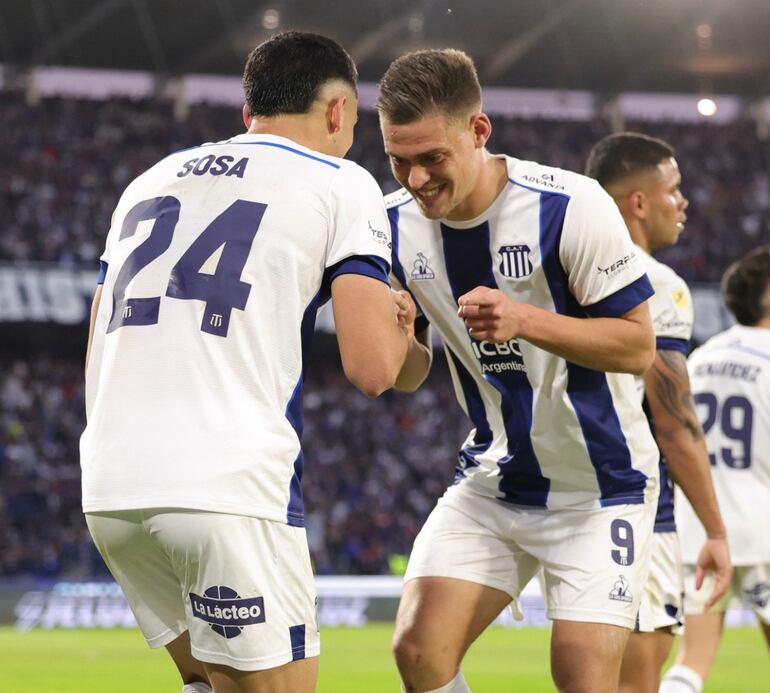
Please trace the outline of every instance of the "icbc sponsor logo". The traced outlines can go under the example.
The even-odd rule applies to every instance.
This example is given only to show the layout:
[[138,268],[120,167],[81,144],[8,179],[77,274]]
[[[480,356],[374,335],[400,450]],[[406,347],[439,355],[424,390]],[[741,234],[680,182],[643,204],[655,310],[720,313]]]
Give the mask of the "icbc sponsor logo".
[[498,342],[471,340],[471,347],[482,368],[482,374],[493,373],[498,374],[510,371],[527,372],[517,339],[512,339],[504,342]]

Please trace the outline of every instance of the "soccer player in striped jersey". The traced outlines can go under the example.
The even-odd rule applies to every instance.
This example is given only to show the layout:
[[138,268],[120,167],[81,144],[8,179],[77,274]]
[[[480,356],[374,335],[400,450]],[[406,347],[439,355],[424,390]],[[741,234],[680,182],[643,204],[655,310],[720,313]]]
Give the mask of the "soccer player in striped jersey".
[[351,145],[357,113],[356,68],[347,53],[332,40],[312,34],[287,31],[260,45],[250,55],[244,72],[246,133],[172,154],[135,179],[124,192],[113,215],[92,314],[86,372],[88,424],[81,441],[84,511],[97,547],[122,588],[150,647],[166,647],[179,669],[187,693],[207,691],[314,691],[320,646],[315,611],[315,590],[304,527],[302,492],[302,382],[317,308],[331,297],[343,367],[350,381],[371,397],[393,385],[408,347],[409,304],[389,289],[390,236],[381,191],[367,171],[342,158]]
[[737,319],[738,324],[713,337],[690,355],[688,365],[695,401],[702,421],[711,463],[711,473],[727,528],[728,541],[735,570],[728,594],[710,610],[703,595],[708,590],[694,590],[697,560],[696,550],[705,535],[693,508],[677,488],[676,519],[682,541],[685,570],[685,633],[676,664],[666,674],[660,688],[661,693],[700,693],[718,650],[727,604],[731,597],[738,597],[757,617],[765,639],[770,647],[770,288],[770,247],[764,246],[752,251],[728,268],[723,278],[722,291],[727,306]]
[[402,189],[386,199],[393,238],[393,280],[412,293],[420,314],[397,388],[416,389],[431,366],[429,324],[441,335],[459,402],[475,426],[459,453],[455,482],[439,501],[416,540],[409,562],[394,637],[394,654],[406,691],[468,692],[460,667],[466,649],[509,603],[516,613],[520,591],[542,566],[552,634],[552,674],[559,691],[614,692],[627,636],[634,624],[648,568],[648,551],[655,511],[658,453],[639,401],[633,375],[646,371],[654,356],[654,339],[647,300],[654,293],[614,202],[595,181],[578,174],[487,151],[492,124],[481,109],[481,91],[473,63],[465,53],[450,49],[414,52],[393,61],[381,81],[378,107],[386,152]]
[[673,270],[653,258],[651,253],[674,244],[683,230],[688,202],[680,190],[681,175],[671,147],[663,141],[637,133],[619,133],[605,138],[594,146],[588,158],[586,173],[597,180],[612,196],[618,206],[655,291],[650,306],[656,338],[656,356],[653,367],[637,380],[661,454],[660,470],[661,488],[655,522],[650,575],[644,591],[637,626],[630,638],[624,657],[620,680],[620,693],[657,693],[661,671],[683,619],[682,600],[683,585],[681,556],[674,518],[673,489],[668,472],[693,502],[707,534],[698,558],[698,571],[713,570],[716,578],[708,600],[713,603],[721,597],[728,584],[731,570],[725,530],[711,481],[703,435],[694,408],[686,365],[693,320],[692,302],[687,285]]

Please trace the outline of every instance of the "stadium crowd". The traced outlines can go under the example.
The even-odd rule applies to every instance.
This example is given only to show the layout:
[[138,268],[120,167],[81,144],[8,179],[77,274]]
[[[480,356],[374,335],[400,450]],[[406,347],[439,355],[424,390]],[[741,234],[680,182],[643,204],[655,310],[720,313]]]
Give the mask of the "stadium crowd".
[[[94,101],[48,98],[31,107],[19,92],[4,92],[0,123],[7,142],[0,154],[0,218],[4,219],[0,241],[0,261],[52,261],[65,264],[96,264],[119,193],[131,179],[168,153],[203,142],[221,139],[242,127],[232,107],[201,105],[192,106],[184,123],[174,119],[170,102],[125,100]],[[742,255],[770,233],[770,148],[757,137],[755,125],[748,121],[727,125],[658,123],[630,123],[626,125],[675,144],[685,183],[684,191],[689,200],[687,231],[677,246],[659,257],[689,282],[717,282],[726,264]],[[590,146],[610,131],[607,123],[495,118],[491,149],[581,172]],[[372,112],[363,112],[349,156],[373,173],[387,193],[395,187],[383,150],[377,119]]]
[[[452,478],[457,447],[470,426],[454,400],[449,379],[440,368],[414,396],[390,392],[375,400],[364,398],[346,382],[334,357],[320,357],[306,384],[304,445],[306,462],[305,492],[309,541],[318,574],[376,574],[389,572],[391,558],[407,551],[435,501]],[[241,127],[232,107],[193,106],[184,122],[173,119],[173,106],[166,102],[118,100],[103,102],[49,98],[31,107],[20,93],[4,92],[0,109],[0,124],[7,141],[0,155],[0,262],[51,262],[69,266],[96,266],[118,196],[132,178],[170,152],[205,141],[220,140]],[[81,360],[7,354],[0,361],[0,576],[82,576],[103,574],[107,571],[93,548],[80,509],[79,436],[85,424]],[[659,256],[689,282],[717,281],[728,263],[770,236],[770,148],[759,140],[751,122],[728,125],[627,124],[675,144],[689,202],[687,230],[677,246]],[[589,147],[608,132],[608,124],[495,118],[491,148],[581,172]],[[376,115],[362,113],[350,157],[372,172],[387,192],[395,187],[382,147]]]
[[[368,399],[346,382],[336,355],[319,352],[305,387],[305,417],[304,442],[306,474],[304,484],[309,541],[318,574],[381,574],[389,572],[391,558],[407,552],[433,504],[451,480],[457,447],[469,428],[453,396],[447,372],[440,365],[426,386],[412,396],[390,392],[378,399]],[[13,359],[0,362],[0,576],[75,577],[106,575],[106,569],[92,545],[80,507],[80,478],[78,439],[85,425],[82,363],[39,356],[31,360]]]

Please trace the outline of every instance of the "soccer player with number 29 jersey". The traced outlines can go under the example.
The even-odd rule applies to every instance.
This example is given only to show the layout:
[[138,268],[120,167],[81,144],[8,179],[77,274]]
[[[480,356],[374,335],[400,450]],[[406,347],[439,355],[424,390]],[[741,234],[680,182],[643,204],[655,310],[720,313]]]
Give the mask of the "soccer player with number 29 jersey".
[[549,617],[554,621],[551,645],[553,676],[559,691],[614,692],[623,648],[634,622],[647,571],[656,497],[658,454],[636,393],[633,375],[649,367],[655,350],[647,300],[653,292],[615,204],[596,182],[580,175],[486,151],[492,125],[481,109],[481,94],[473,62],[457,50],[432,50],[406,54],[392,63],[381,82],[378,107],[386,152],[402,190],[387,198],[393,241],[393,278],[412,294],[420,313],[397,388],[416,389],[431,367],[429,324],[441,335],[458,400],[475,426],[459,453],[456,481],[439,501],[416,540],[407,569],[394,640],[395,656],[406,692],[460,693],[470,691],[459,668],[466,649],[511,601],[517,612],[519,592],[542,566]]
[[93,308],[86,375],[88,424],[82,438],[83,506],[96,545],[124,591],[150,647],[166,647],[180,670],[186,693],[220,690],[312,692],[315,688],[319,647],[314,585],[305,533],[302,498],[302,385],[307,351],[317,308],[331,296],[343,366],[350,381],[371,397],[392,385],[405,358],[413,318],[408,302],[388,288],[390,241],[382,193],[369,173],[342,158],[351,145],[357,108],[355,66],[342,48],[325,37],[288,31],[253,50],[244,71],[246,134],[172,154],[133,181],[123,193],[112,219]]
[[688,363],[693,392],[705,433],[715,488],[724,517],[735,571],[728,594],[712,609],[708,609],[701,591],[694,590],[696,548],[703,539],[703,531],[692,508],[684,497],[676,497],[676,519],[682,539],[682,552],[685,565],[685,636],[675,666],[668,671],[660,690],[664,693],[700,693],[717,652],[723,627],[725,609],[730,597],[737,597],[756,614],[766,641],[770,647],[770,247],[764,246],[752,251],[728,268],[722,282],[722,291],[727,305],[736,317],[738,324],[713,337],[691,354]]

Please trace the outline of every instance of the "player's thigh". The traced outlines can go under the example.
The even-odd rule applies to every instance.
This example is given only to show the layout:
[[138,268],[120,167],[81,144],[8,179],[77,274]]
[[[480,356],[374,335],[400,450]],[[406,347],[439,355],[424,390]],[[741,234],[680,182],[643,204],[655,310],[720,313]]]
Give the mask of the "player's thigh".
[[216,693],[313,693],[316,688],[318,673],[318,657],[311,657],[266,670],[246,672],[224,666],[212,664],[205,665],[211,683]]
[[478,496],[458,487],[452,487],[439,502],[416,539],[405,576],[405,585],[397,618],[395,644],[415,643],[438,651],[448,642],[452,642],[452,652],[461,656],[476,636],[513,600],[514,613],[519,613],[517,597],[538,568],[537,561],[519,548],[509,537],[510,509],[491,499]]
[[208,682],[208,677],[203,663],[194,658],[191,653],[190,644],[189,632],[186,631],[170,643],[165,646],[167,651],[177,667],[184,683]]
[[677,657],[677,663],[687,666],[695,671],[705,680],[716,657],[722,635],[724,619],[724,611],[696,614],[688,613],[685,618],[685,629]]
[[652,632],[632,632],[626,645],[621,663],[619,693],[657,693],[659,685],[661,670],[670,652],[673,645],[674,636],[669,629],[659,629]]
[[527,552],[539,559],[543,567],[548,618],[555,620],[606,624],[631,629],[635,627],[641,597],[648,579],[652,532],[655,510],[654,504],[610,506],[592,510],[555,510],[534,514],[532,519],[524,518],[517,536],[518,542]]
[[612,693],[616,692],[622,655],[630,633],[629,629],[620,626],[601,623],[555,620],[553,624],[551,643],[551,670],[555,685],[560,693]]
[[178,576],[185,601],[192,655],[202,662],[247,672],[276,668],[291,662],[319,655],[320,646],[315,611],[315,589],[305,533],[303,529],[276,522],[243,516],[193,511],[158,512],[148,519],[151,529],[165,549]]
[[86,521],[96,546],[114,577],[120,586],[143,634],[150,647],[155,648],[165,646],[175,640],[187,629],[185,605],[179,580],[164,549],[154,536],[146,528],[142,511],[124,511],[86,514]]
[[448,666],[456,668],[470,645],[497,617],[511,600],[511,596],[506,592],[477,583],[453,578],[437,577],[420,577],[408,581],[404,586],[398,611],[394,636],[394,650],[400,663],[408,665],[410,660],[440,657],[447,660]]

